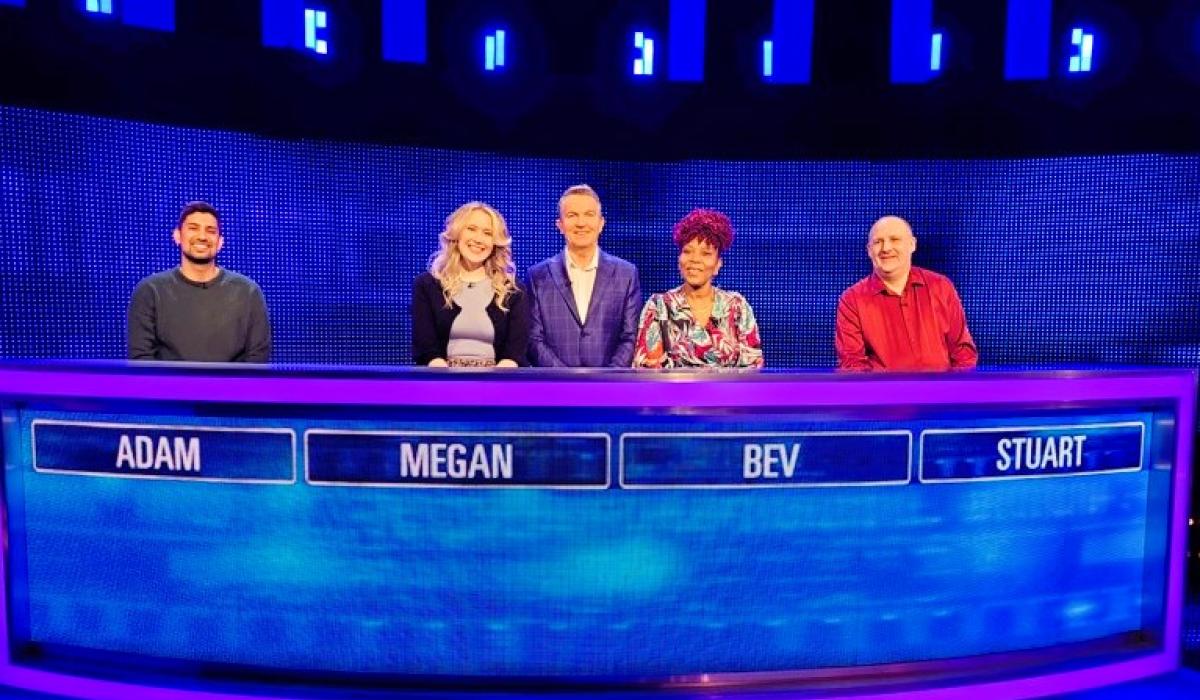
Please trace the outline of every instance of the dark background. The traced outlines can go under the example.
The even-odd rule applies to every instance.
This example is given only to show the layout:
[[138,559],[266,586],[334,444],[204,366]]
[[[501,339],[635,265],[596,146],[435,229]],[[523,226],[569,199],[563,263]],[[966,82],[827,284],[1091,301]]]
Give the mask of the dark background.
[[[429,2],[426,66],[382,61],[379,0],[311,2],[330,11],[330,55],[262,48],[260,3],[237,0],[177,1],[175,33],[148,31],[80,12],[81,0],[28,0],[26,9],[0,7],[0,95],[5,102],[286,136],[325,137],[496,151],[616,158],[863,158],[1031,155],[1195,150],[1200,140],[1195,103],[1200,72],[1200,8],[1195,0],[1128,2],[1061,0],[1054,3],[1050,78],[1009,82],[1004,79],[1005,0],[945,0],[934,2],[934,26],[946,33],[942,75],[924,85],[890,84],[890,1],[816,2],[811,85],[769,85],[759,76],[760,41],[771,33],[771,0],[709,1],[704,83],[672,83],[665,77],[667,0],[541,0],[440,0]],[[630,73],[634,27],[653,27],[659,34],[659,75],[636,81]],[[1090,74],[1067,74],[1070,28],[1093,27],[1097,37],[1094,69]],[[500,73],[484,72],[481,59],[483,35],[501,24],[509,29],[509,65]]]

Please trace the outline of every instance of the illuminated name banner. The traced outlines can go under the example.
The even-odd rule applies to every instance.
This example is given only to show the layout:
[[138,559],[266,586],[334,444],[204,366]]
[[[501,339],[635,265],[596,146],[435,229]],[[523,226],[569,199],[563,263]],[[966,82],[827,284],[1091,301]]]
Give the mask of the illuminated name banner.
[[946,482],[1077,475],[1137,471],[1142,468],[1144,424],[1139,422],[1056,426],[938,429],[924,430],[921,435],[921,460],[920,481],[925,482]]
[[745,488],[855,486],[904,484],[910,481],[912,433],[908,431],[865,431],[855,432],[739,433],[626,433],[621,436],[621,484],[623,488]]
[[32,425],[33,466],[36,471],[156,479],[181,479],[218,482],[293,483],[295,479],[295,432],[289,429],[151,425],[47,420],[33,420]]
[[306,478],[309,483],[394,487],[444,487],[485,488],[523,487],[608,488],[609,438],[606,434],[582,433],[474,433],[313,430],[305,431],[305,458]]

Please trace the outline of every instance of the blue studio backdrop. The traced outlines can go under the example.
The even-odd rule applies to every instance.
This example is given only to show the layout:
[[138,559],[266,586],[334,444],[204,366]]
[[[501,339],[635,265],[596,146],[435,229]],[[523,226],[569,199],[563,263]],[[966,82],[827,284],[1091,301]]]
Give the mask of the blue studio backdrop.
[[0,206],[8,253],[0,258],[0,356],[11,358],[124,358],[126,304],[138,278],[178,263],[170,232],[183,202],[207,199],[221,209],[226,243],[220,262],[256,279],[266,294],[273,322],[276,362],[407,365],[410,361],[409,299],[412,281],[427,264],[445,216],[465,201],[478,198],[497,207],[509,221],[519,273],[562,248],[554,223],[558,195],[568,186],[585,181],[599,190],[608,222],[600,243],[606,250],[637,263],[646,295],[679,284],[670,226],[696,205],[720,209],[732,218],[738,235],[717,283],[746,295],[759,319],[769,368],[832,368],[833,330],[837,295],[870,270],[863,243],[874,218],[896,213],[912,221],[919,240],[916,263],[948,274],[959,288],[985,366],[1047,367],[1068,364],[1197,364],[1200,360],[1200,277],[1194,269],[1194,227],[1200,216],[1200,156],[1136,155],[978,160],[755,162],[710,161],[630,162],[530,158],[413,147],[282,140],[244,134],[145,124],[0,106]]
[[[105,664],[118,655],[306,672],[542,676],[664,677],[698,671],[763,671],[939,659],[1108,640],[1162,629],[1170,422],[1151,405],[1006,415],[994,410],[909,412],[853,418],[734,413],[708,416],[572,409],[546,416],[492,407],[342,411],[327,415],[240,409],[224,417],[190,409],[107,414],[50,406],[13,409],[4,420],[10,517],[12,641],[35,657],[82,650]],[[605,200],[604,248],[638,264],[646,294],[678,284],[671,225],[695,205],[724,210],[738,229],[718,284],[744,293],[758,313],[769,367],[832,368],[834,312],[839,292],[870,271],[864,244],[868,226],[883,213],[906,216],[918,233],[917,263],[947,273],[959,287],[985,366],[1140,363],[1196,365],[1200,358],[1194,230],[1200,203],[1200,156],[1147,155],[993,160],[762,162],[694,161],[652,163],[530,158],[410,147],[301,141],[0,107],[0,210],[9,254],[0,257],[0,357],[117,358],[125,355],[125,308],[136,281],[179,260],[169,233],[183,201],[207,198],[225,214],[222,263],[259,281],[271,308],[278,362],[408,364],[410,284],[434,250],[444,216],[468,199],[487,200],[508,217],[519,271],[561,250],[555,203],[566,186],[588,181]],[[1149,438],[1109,474],[1067,479],[955,482],[958,466],[933,460],[942,437],[928,443],[934,472],[913,474],[912,444],[902,441],[908,471],[881,487],[835,486],[808,492],[656,488],[647,464],[671,464],[668,442],[648,446],[620,477],[636,487],[456,491],[375,488],[370,474],[332,474],[356,485],[335,484],[314,454],[356,449],[327,436],[342,431],[459,431],[467,417],[498,432],[607,431],[610,444],[633,432],[705,434],[763,429],[890,431],[903,419],[912,431],[1021,425],[1137,423]],[[51,425],[87,421],[234,428],[270,441],[291,430],[291,465],[259,483],[83,478],[37,469],[34,421]],[[41,459],[58,449],[68,467],[88,444],[61,427],[42,433]]]

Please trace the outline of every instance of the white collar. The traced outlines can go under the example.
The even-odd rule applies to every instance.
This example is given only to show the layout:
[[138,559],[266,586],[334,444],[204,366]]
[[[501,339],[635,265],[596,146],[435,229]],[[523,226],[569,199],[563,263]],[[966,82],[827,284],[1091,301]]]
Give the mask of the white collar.
[[600,253],[600,249],[597,247],[590,261],[584,266],[580,266],[575,263],[573,258],[570,253],[569,249],[564,249],[564,254],[568,269],[572,268],[583,271],[592,271],[597,269]]

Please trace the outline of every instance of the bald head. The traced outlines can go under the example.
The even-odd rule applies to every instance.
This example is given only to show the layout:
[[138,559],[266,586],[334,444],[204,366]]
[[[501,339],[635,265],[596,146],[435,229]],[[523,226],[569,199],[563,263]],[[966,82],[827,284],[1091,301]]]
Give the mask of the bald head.
[[887,215],[878,219],[871,227],[869,231],[869,237],[874,236],[878,231],[879,233],[897,231],[912,236],[913,234],[911,227],[903,218],[893,215]]
[[912,265],[912,256],[916,248],[916,240],[912,230],[908,223],[900,217],[889,215],[881,218],[872,225],[868,236],[867,251],[875,272],[884,282],[894,282],[902,284],[906,281]]

